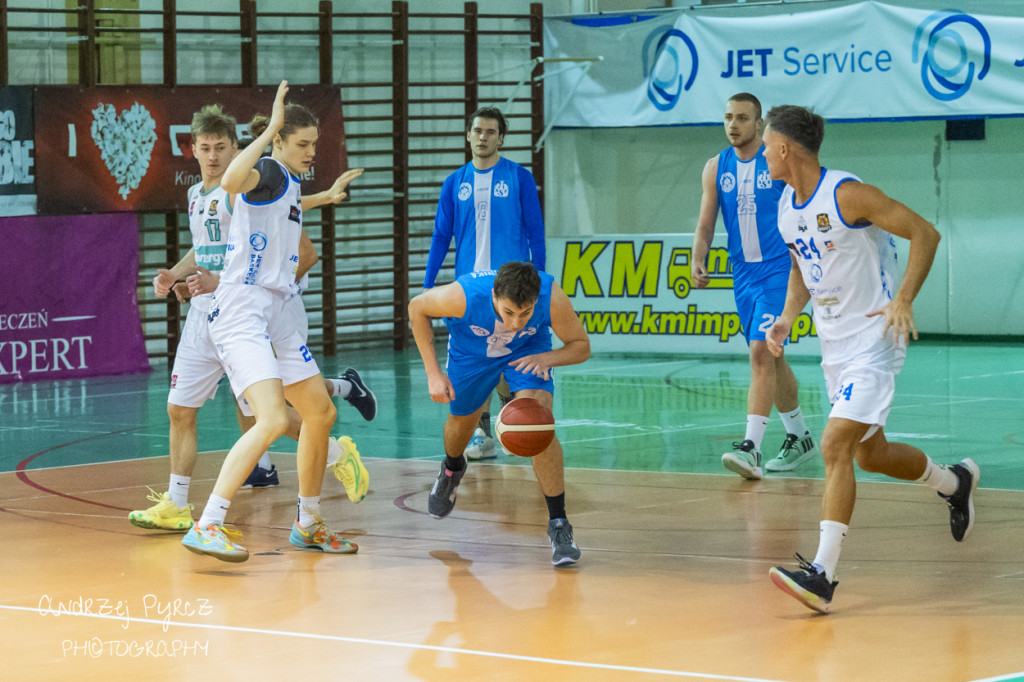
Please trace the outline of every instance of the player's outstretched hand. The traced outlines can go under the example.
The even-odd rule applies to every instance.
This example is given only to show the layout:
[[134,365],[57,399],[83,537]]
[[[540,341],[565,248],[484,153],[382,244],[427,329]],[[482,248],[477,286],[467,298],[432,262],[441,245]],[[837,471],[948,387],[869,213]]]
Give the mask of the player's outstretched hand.
[[335,204],[345,199],[348,195],[346,191],[349,184],[363,173],[363,168],[349,169],[337,178],[330,188],[326,192],[326,197],[329,203]]
[[529,373],[547,380],[550,378],[550,370],[551,366],[545,361],[543,354],[535,354],[522,357],[508,363],[517,371],[523,373]]

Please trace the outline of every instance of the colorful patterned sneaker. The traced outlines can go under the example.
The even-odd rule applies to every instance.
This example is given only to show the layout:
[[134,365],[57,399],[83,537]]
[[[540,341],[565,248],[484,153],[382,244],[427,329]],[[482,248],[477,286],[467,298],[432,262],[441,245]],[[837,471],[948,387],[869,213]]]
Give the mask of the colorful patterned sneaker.
[[334,463],[328,466],[335,476],[343,485],[350,500],[355,503],[361,502],[365,497],[368,491],[369,481],[369,475],[361,460],[360,455],[353,440],[347,436],[343,436],[335,440],[341,450]]
[[463,455],[464,467],[458,471],[447,469],[443,461],[441,469],[428,498],[428,512],[433,518],[440,519],[448,516],[455,506],[457,489],[466,471],[465,460]]
[[325,553],[340,554],[355,554],[358,550],[358,545],[343,538],[330,530],[326,524],[318,514],[313,513],[314,522],[310,525],[305,527],[299,526],[298,520],[295,521],[289,538],[290,543],[298,548],[321,551]]
[[760,480],[762,476],[762,454],[754,445],[753,441],[748,439],[741,442],[732,442],[733,450],[722,455],[722,463],[728,469],[749,480]]
[[552,547],[552,566],[564,566],[574,564],[580,560],[581,552],[574,540],[572,526],[565,518],[550,520],[547,533]]
[[787,434],[778,455],[774,458],[765,463],[764,470],[771,472],[790,471],[813,457],[817,450],[813,438],[809,432],[805,432],[804,436],[800,437],[795,434]]
[[980,478],[980,469],[974,461],[968,458],[947,468],[957,476],[959,482],[957,490],[951,495],[937,494],[946,501],[949,508],[951,533],[956,541],[961,542],[972,533],[975,513],[974,509],[973,496]]
[[246,488],[251,488],[274,487],[279,485],[279,480],[276,465],[272,464],[270,469],[264,469],[257,464],[244,482],[241,487]]
[[208,555],[227,562],[245,562],[249,557],[249,552],[243,547],[233,542],[232,538],[241,538],[241,532],[233,529],[228,529],[222,526],[211,525],[201,530],[196,524],[182,539],[182,543],[188,550],[200,555]]
[[357,371],[353,368],[347,368],[339,378],[350,382],[352,386],[348,396],[344,397],[348,403],[357,409],[366,421],[371,421],[375,418],[377,410],[377,402],[374,393],[366,387]]
[[488,459],[495,459],[497,456],[494,438],[486,435],[483,429],[478,427],[475,431],[471,439],[464,452],[465,457],[470,461],[478,461]]
[[799,563],[800,571],[790,571],[780,567],[770,569],[769,574],[773,583],[780,589],[810,608],[821,613],[829,613],[831,601],[838,581],[829,581],[824,572],[820,572],[817,567],[808,562],[800,555],[796,554]]
[[180,508],[172,501],[168,492],[159,494],[150,487],[147,499],[157,503],[145,510],[137,510],[130,512],[129,519],[132,524],[138,527],[146,529],[159,529],[186,532],[194,525],[191,513],[194,506],[190,504]]

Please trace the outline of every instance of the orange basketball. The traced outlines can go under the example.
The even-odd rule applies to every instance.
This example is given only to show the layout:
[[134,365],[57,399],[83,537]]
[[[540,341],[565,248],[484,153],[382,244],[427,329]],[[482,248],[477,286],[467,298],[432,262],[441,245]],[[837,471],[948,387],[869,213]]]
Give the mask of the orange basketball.
[[505,449],[514,454],[525,457],[533,457],[544,451],[553,440],[555,424],[552,412],[534,398],[515,398],[505,406],[498,415],[495,427],[496,436]]

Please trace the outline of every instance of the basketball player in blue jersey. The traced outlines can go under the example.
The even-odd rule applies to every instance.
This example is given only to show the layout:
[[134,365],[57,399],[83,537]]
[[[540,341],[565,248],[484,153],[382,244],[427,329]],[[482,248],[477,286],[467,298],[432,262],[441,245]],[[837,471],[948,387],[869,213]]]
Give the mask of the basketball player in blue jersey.
[[[468,467],[464,452],[491,394],[503,376],[514,396],[534,398],[551,410],[553,402],[553,367],[580,364],[590,357],[590,341],[567,296],[548,273],[539,273],[530,262],[511,261],[495,271],[472,272],[450,284],[428,290],[413,298],[409,306],[410,322],[427,376],[431,400],[450,405],[443,433],[445,459],[428,499],[429,515],[439,519],[448,516],[455,506],[457,489]],[[552,565],[563,566],[576,563],[581,555],[566,515],[562,448],[556,436],[546,450],[532,458],[533,468],[549,511],[548,535],[552,548]],[[440,367],[435,349],[431,320],[444,317],[449,333],[447,374]],[[564,345],[553,350],[551,337],[552,331]]]
[[[836,566],[856,501],[855,461],[863,470],[930,485],[949,506],[951,534],[958,543],[971,535],[974,518],[973,494],[981,472],[971,458],[950,466],[938,465],[917,447],[887,441],[883,431],[894,395],[895,378],[902,368],[910,338],[918,339],[913,317],[913,302],[930,270],[940,238],[934,227],[911,209],[848,173],[822,168],[817,155],[824,135],[824,119],[805,108],[789,105],[772,108],[764,137],[765,155],[772,178],[788,184],[779,204],[779,230],[793,255],[785,309],[766,336],[770,350],[778,356],[797,316],[810,299],[821,343],[823,370],[832,407],[820,444],[826,468],[818,551],[812,563],[797,554],[798,571],[775,566],[769,573],[774,584],[813,610],[828,613],[836,584]],[[902,284],[898,282],[894,236],[909,240],[909,254]]]
[[777,206],[784,184],[769,177],[763,154],[761,104],[754,95],[739,92],[728,100],[725,111],[725,130],[731,146],[708,161],[703,170],[700,212],[692,249],[692,283],[695,288],[704,288],[710,283],[706,261],[715,232],[716,214],[721,211],[728,238],[728,249],[733,271],[734,295],[741,324],[749,349],[751,380],[747,396],[747,419],[744,440],[732,443],[733,450],[722,455],[723,466],[747,479],[761,479],[763,474],[761,446],[773,404],[777,407],[787,433],[778,455],[763,466],[769,471],[788,471],[812,457],[816,450],[813,439],[807,428],[799,405],[797,381],[784,356],[773,357],[766,346],[765,333],[783,310],[790,265],[789,252],[777,231]]
[[[502,112],[494,107],[479,108],[466,122],[466,134],[473,160],[450,175],[443,184],[438,204],[424,282],[424,288],[432,288],[454,236],[455,242],[455,278],[474,271],[495,270],[509,261],[531,261],[540,272],[545,266],[544,225],[536,184],[529,170],[499,155],[509,126]],[[486,405],[465,453],[470,460],[493,459],[496,454],[491,431],[489,410]]]
[[[155,294],[164,298],[172,289],[180,302],[191,302],[175,357],[168,400],[170,476],[167,492],[160,494],[151,491],[149,499],[156,504],[146,509],[133,511],[128,515],[131,524],[148,529],[187,531],[193,524],[188,495],[197,454],[197,417],[199,408],[215,394],[224,372],[209,334],[206,320],[212,292],[216,289],[223,264],[231,222],[234,197],[221,187],[220,179],[236,152],[236,120],[217,105],[207,105],[194,115],[191,125],[193,155],[199,164],[201,181],[188,190],[188,212],[193,246],[180,261],[168,270],[160,270],[154,280]],[[347,464],[344,469],[347,494],[352,500],[361,499],[356,479],[367,479],[352,439],[344,438],[329,443],[331,454]],[[303,207],[310,207],[339,202],[348,195],[343,191],[359,172],[350,171],[340,177],[328,190],[303,198]],[[266,467],[256,466],[245,483],[249,486],[262,487],[278,484],[277,472],[265,452]],[[300,273],[308,270],[318,259],[313,243],[304,234],[300,252]],[[344,377],[338,380],[325,379],[325,386],[336,395],[348,387],[349,392],[373,394]],[[252,413],[243,400],[236,404],[239,427],[244,432],[253,425]],[[294,410],[289,410],[288,435],[297,441],[302,421]],[[355,406],[362,412],[375,406],[360,400]],[[336,477],[343,479],[336,467]]]

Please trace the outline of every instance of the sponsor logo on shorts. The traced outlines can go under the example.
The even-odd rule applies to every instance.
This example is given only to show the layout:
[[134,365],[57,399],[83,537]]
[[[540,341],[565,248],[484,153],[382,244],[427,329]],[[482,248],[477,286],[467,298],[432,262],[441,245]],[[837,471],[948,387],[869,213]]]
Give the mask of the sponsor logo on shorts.
[[175,388],[177,383],[178,375],[174,374],[173,374],[171,378],[171,388]]

